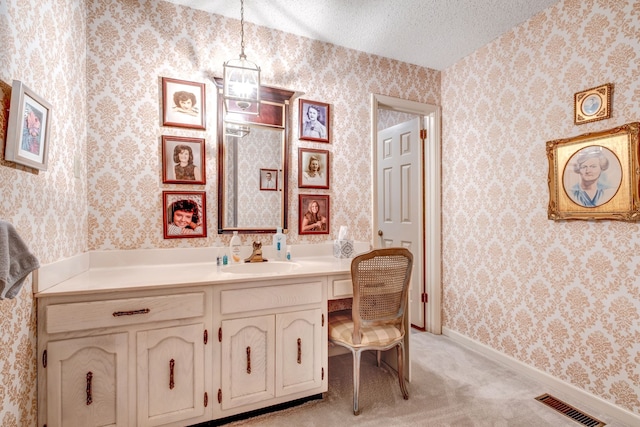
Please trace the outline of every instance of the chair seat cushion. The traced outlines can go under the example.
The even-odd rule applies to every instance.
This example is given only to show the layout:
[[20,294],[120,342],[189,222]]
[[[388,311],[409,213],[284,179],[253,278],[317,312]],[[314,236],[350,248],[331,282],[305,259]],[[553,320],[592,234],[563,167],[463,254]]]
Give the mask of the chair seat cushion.
[[353,334],[354,324],[349,313],[343,312],[329,315],[329,339],[337,342],[341,342],[353,347],[380,346],[387,345],[400,340],[403,338],[403,333],[397,327],[390,325],[366,327],[361,327],[361,344],[353,344]]

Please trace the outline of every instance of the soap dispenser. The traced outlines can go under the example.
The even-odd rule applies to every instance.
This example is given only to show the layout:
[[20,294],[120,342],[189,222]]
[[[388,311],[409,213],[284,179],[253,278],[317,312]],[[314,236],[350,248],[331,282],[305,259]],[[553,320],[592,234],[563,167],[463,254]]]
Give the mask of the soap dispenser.
[[286,258],[287,245],[286,244],[286,235],[282,233],[282,228],[277,226],[277,231],[273,238],[273,245],[275,250],[276,256],[276,260],[280,261],[284,261]]
[[238,231],[233,231],[233,235],[230,241],[230,245],[231,261],[232,264],[239,263],[241,262],[240,249],[241,251],[241,240],[238,234]]

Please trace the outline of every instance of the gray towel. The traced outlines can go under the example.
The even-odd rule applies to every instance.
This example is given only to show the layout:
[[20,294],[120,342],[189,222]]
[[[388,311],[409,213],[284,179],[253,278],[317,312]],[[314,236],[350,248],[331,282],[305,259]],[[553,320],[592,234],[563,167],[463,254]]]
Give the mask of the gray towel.
[[0,220],[0,300],[7,298],[14,298],[18,293],[27,276],[34,270],[39,268],[39,263],[36,257],[30,253],[26,245],[20,237],[12,224]]

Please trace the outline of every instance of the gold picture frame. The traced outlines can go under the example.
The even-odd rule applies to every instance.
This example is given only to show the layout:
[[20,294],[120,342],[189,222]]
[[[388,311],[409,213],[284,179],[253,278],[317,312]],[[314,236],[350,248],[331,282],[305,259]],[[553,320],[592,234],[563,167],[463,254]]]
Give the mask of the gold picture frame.
[[574,123],[577,125],[600,120],[611,118],[611,101],[613,89],[613,84],[608,83],[603,85],[585,90],[574,95]]
[[548,218],[552,220],[581,219],[586,220],[599,220],[604,219],[630,221],[640,220],[640,198],[639,194],[640,168],[638,157],[640,123],[634,122],[608,130],[585,134],[570,138],[549,141],[545,144],[549,165],[548,183],[550,196],[548,210]]

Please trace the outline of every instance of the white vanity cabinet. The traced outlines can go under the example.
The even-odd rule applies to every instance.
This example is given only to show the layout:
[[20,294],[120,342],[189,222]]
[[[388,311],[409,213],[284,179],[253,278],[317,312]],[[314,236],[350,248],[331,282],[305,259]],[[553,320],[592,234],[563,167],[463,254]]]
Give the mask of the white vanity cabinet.
[[206,289],[190,289],[177,292],[161,291],[109,293],[104,295],[75,295],[40,298],[38,302],[38,351],[41,358],[38,368],[38,400],[39,424],[50,427],[79,426],[146,426],[169,425],[182,426],[205,421],[211,418],[207,390],[211,390],[211,367],[204,362],[211,359],[211,345],[206,344],[211,326],[210,291]]
[[345,279],[346,265],[329,258],[326,262],[314,260],[314,270],[287,274],[230,274],[213,270],[209,264],[191,264],[187,270],[171,264],[90,269],[37,294],[38,317],[38,425],[50,427],[135,426],[191,426],[326,393],[328,386],[327,302],[329,294],[336,299],[334,279]]
[[286,280],[249,283],[236,287],[222,286],[214,292],[214,324],[219,324],[219,339],[220,345],[219,364],[220,388],[218,392],[220,417],[224,417],[326,392],[327,388],[327,370],[326,277],[303,280]]

